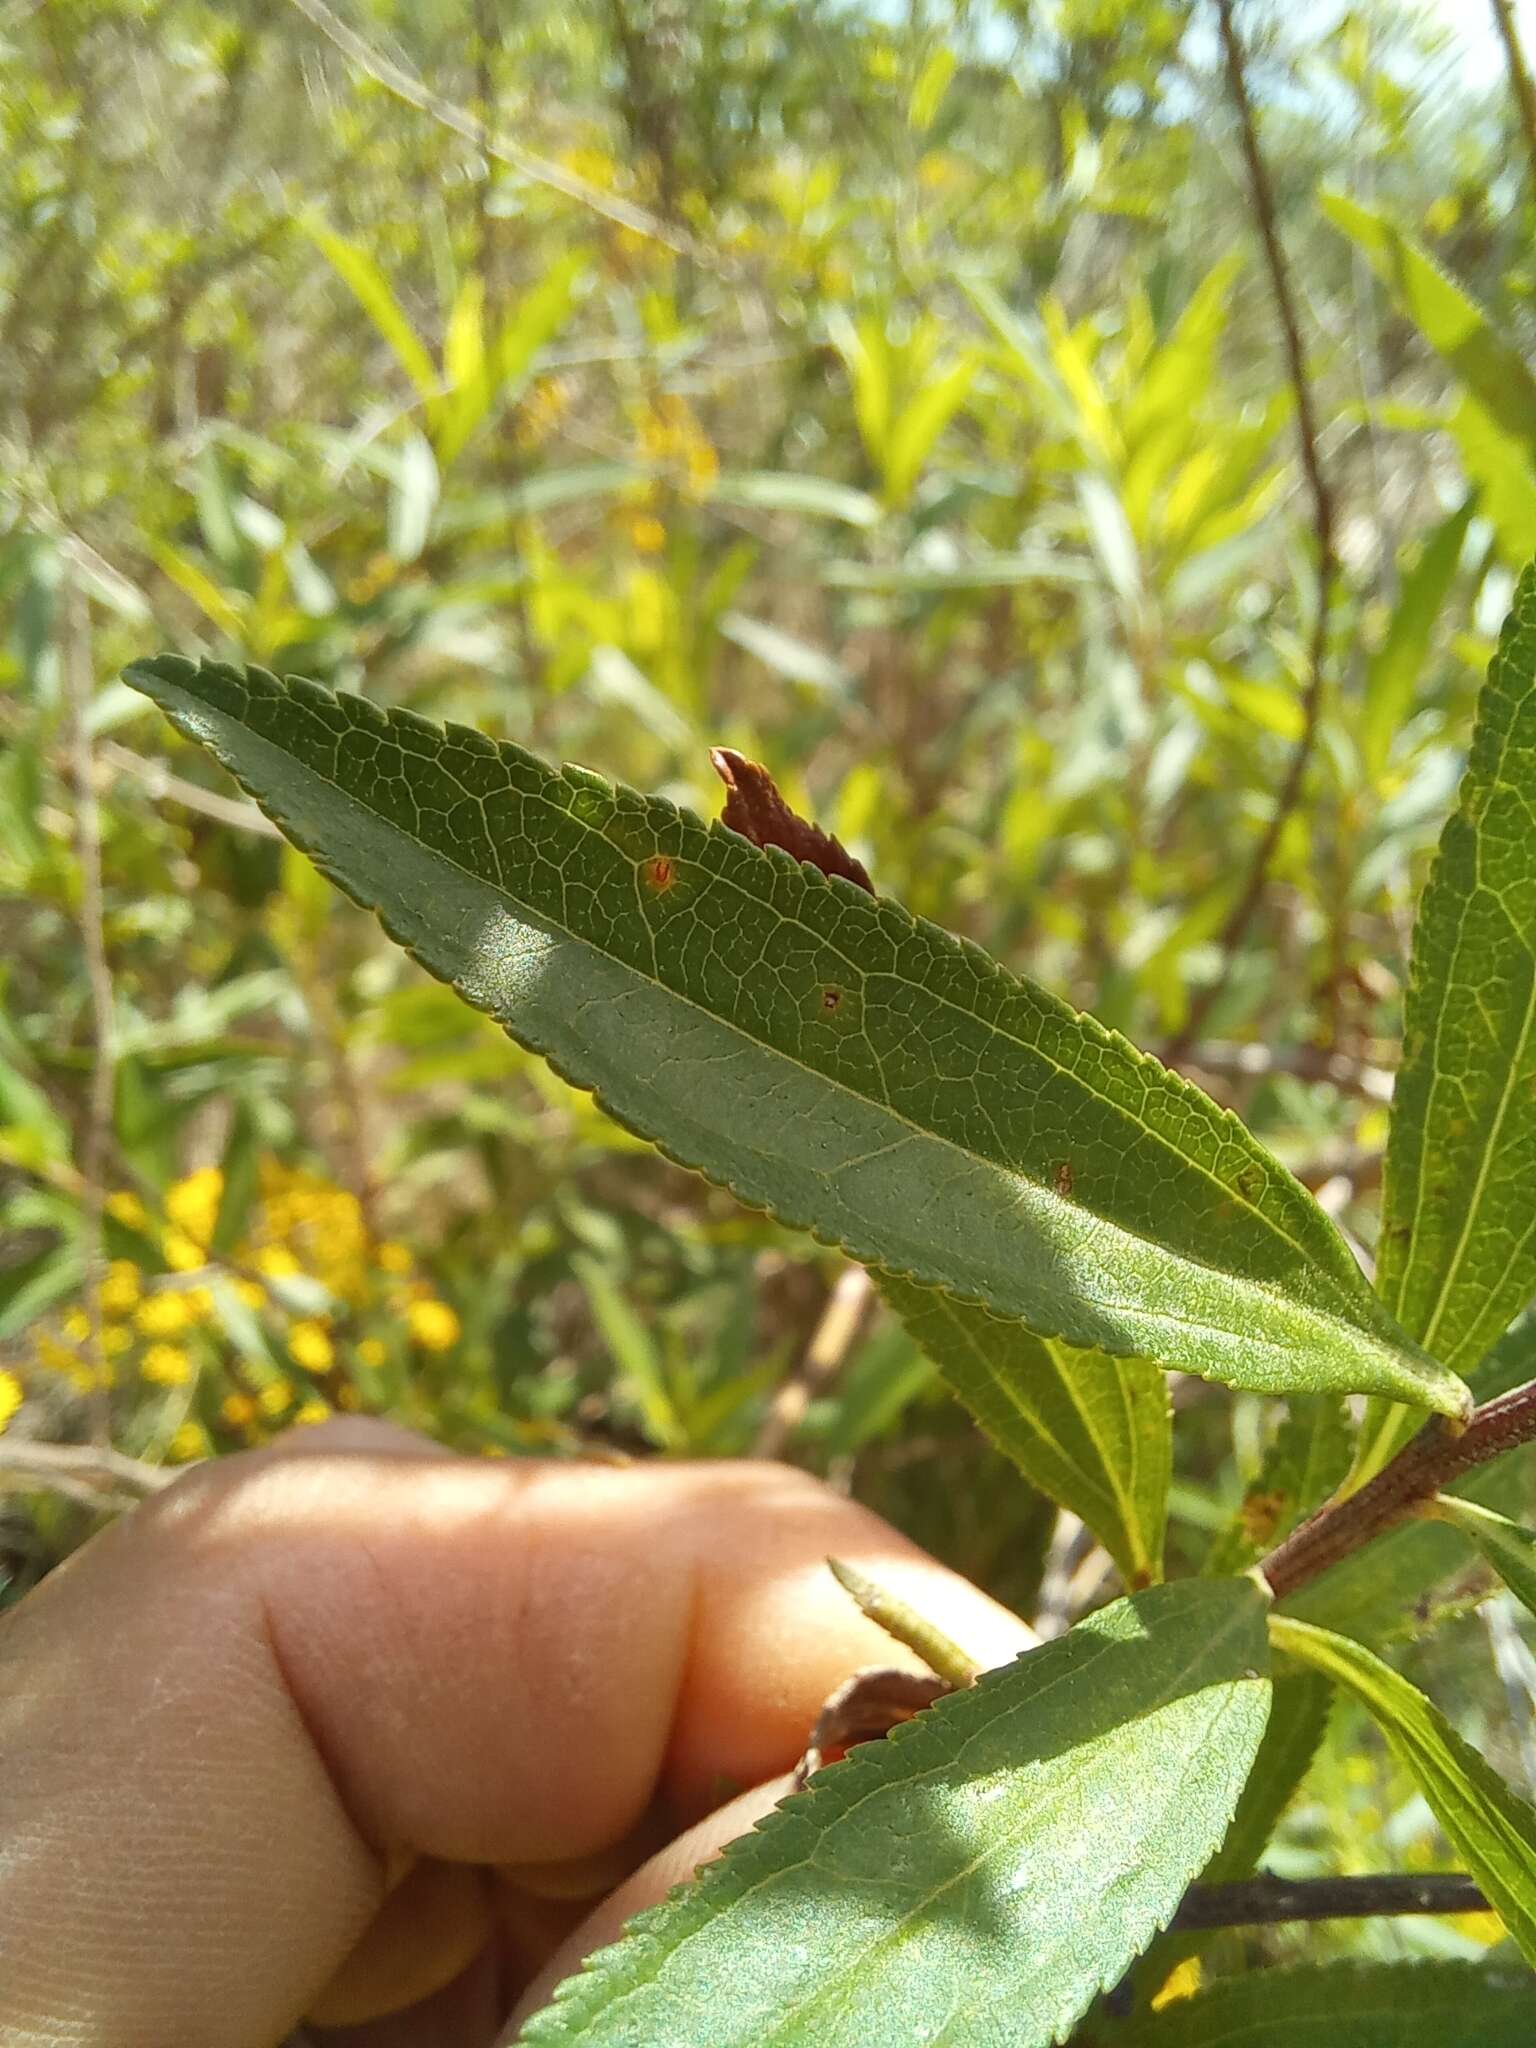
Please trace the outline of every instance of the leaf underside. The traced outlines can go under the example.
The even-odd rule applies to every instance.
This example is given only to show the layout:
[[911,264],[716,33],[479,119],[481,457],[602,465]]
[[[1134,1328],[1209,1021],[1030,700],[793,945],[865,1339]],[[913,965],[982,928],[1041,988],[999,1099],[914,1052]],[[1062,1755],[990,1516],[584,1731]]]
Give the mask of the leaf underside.
[[1046,1334],[1268,1392],[1314,1387],[1372,1391],[1459,1414],[1466,1390],[1397,1332],[1326,1216],[1234,1118],[1118,1037],[906,910],[577,768],[554,771],[514,746],[292,679],[166,656],[127,671],[185,733],[207,745],[295,841],[426,966],[671,1156],[864,1261],[981,1302]]
[[1250,1580],[1188,1581],[1120,1601],[819,1775],[688,1887],[633,1923],[626,1938],[592,1958],[520,2036],[532,2048],[656,2048],[880,2048],[920,2041],[932,2048],[1038,2048],[1057,2039],[1170,1917],[1189,1879],[1220,1842],[1263,1734],[1269,1699],[1262,1595]]

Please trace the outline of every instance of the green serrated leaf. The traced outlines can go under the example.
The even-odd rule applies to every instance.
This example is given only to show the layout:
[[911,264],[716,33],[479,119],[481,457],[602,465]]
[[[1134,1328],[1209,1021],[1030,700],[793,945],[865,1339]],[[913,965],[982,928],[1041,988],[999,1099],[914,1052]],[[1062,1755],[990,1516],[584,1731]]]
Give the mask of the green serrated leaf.
[[133,666],[127,676],[226,764],[291,837],[427,966],[671,1156],[861,1259],[986,1304],[1051,1335],[1266,1391],[1361,1389],[1463,1413],[1468,1395],[1454,1376],[1402,1339],[1323,1212],[1228,1113],[1122,1039],[903,908],[575,767],[556,772],[515,747],[295,680],[168,656]]
[[520,2036],[529,2047],[581,2042],[583,2048],[734,2048],[873,2048],[922,2040],[932,2048],[1041,2048],[1059,2036],[1171,1916],[1188,1881],[1220,1840],[1260,1742],[1268,1706],[1262,1595],[1251,1580],[1183,1582],[1120,1601],[823,1773],[665,1905],[638,1918],[623,1941],[593,1957]]
[[1138,1359],[1121,1360],[1032,1335],[1027,1329],[943,1293],[899,1280],[887,1280],[883,1289],[888,1302],[990,1439],[1039,1490],[1078,1516],[1104,1544],[1132,1588],[1160,1579],[1171,1460],[1171,1426],[1166,1381],[1159,1367]]
[[1466,1498],[1443,1494],[1435,1502],[1435,1516],[1471,1537],[1482,1555],[1507,1586],[1531,1613],[1536,1616],[1536,1533],[1505,1517]]
[[1536,1980],[1522,1970],[1490,1964],[1448,1962],[1322,1966],[1258,1971],[1227,1979],[1103,2038],[1108,2048],[1203,2048],[1368,2048],[1525,2048],[1536,2036]]
[[[1264,1736],[1228,1830],[1217,1852],[1199,1874],[1200,1883],[1234,1883],[1251,1876],[1281,1817],[1308,1772],[1325,1732],[1333,1696],[1331,1684],[1316,1671],[1290,1670],[1273,1677],[1271,1709]],[[1144,2000],[1153,1997],[1180,1963],[1207,1947],[1219,1930],[1172,1930],[1160,1936],[1133,1974]]]
[[[1377,1286],[1394,1317],[1427,1349],[1460,1371],[1475,1363],[1536,1294],[1536,567],[1524,572],[1478,705],[1469,761],[1456,809],[1445,828],[1418,914],[1405,1012],[1404,1044],[1385,1164]],[[1421,1417],[1376,1408],[1366,1421],[1355,1477],[1366,1479],[1405,1442]]]
[[1312,1666],[1352,1692],[1373,1716],[1395,1755],[1416,1781],[1428,1805],[1527,1959],[1536,1962],[1536,1810],[1516,1795],[1417,1688],[1363,1646],[1347,1638],[1277,1614],[1269,1621],[1273,1645]]

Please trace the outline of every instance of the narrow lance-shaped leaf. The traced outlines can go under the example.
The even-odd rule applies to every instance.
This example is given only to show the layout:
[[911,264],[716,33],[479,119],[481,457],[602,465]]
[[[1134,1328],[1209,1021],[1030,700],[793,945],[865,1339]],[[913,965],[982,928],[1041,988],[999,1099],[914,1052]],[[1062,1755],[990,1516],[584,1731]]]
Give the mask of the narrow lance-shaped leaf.
[[515,747],[300,682],[162,656],[129,676],[232,769],[280,825],[429,968],[675,1158],[864,1260],[979,1301],[1051,1335],[1267,1391],[1327,1387],[1382,1392],[1460,1414],[1466,1389],[1397,1332],[1323,1212],[1230,1115],[1115,1035],[903,908],[575,767],[556,772]]
[[1470,495],[1432,531],[1403,583],[1401,595],[1382,643],[1369,660],[1357,735],[1367,776],[1375,782],[1384,770],[1394,737],[1414,708],[1415,692],[1420,686],[1433,633],[1456,573],[1475,506],[1475,495]]
[[1526,1971],[1493,1963],[1419,1962],[1257,1970],[1219,1981],[1207,1990],[1104,2037],[1108,2048],[1224,2048],[1394,2048],[1527,2048],[1536,2035],[1536,1983]]
[[932,2048],[1042,2048],[1060,2035],[1171,1916],[1188,1881],[1221,1839],[1263,1733],[1268,1702],[1262,1595],[1251,1580],[1184,1582],[1120,1601],[831,1768],[706,1870],[700,1882],[634,1922],[626,1938],[591,1959],[523,2033],[526,2044],[612,2048],[704,2040],[718,2048],[881,2048],[920,2041]]
[[1460,381],[1506,432],[1521,439],[1536,457],[1536,377],[1520,352],[1498,334],[1480,308],[1442,271],[1429,254],[1388,219],[1335,193],[1325,193],[1320,201],[1324,214],[1361,249],[1405,316],[1411,320]]
[[[1416,921],[1403,1046],[1385,1165],[1377,1287],[1395,1317],[1424,1347],[1460,1371],[1474,1365],[1536,1293],[1536,569],[1526,569],[1478,703],[1469,761],[1456,809],[1445,828]],[[1377,1410],[1368,1419],[1356,1472],[1366,1477],[1411,1435],[1416,1418]]]
[[1461,1737],[1422,1692],[1362,1645],[1312,1625],[1277,1615],[1269,1623],[1273,1645],[1318,1669],[1355,1694],[1376,1721],[1394,1753],[1416,1781],[1428,1805],[1527,1959],[1536,1962],[1536,1810],[1519,1797]]
[[1531,1614],[1536,1617],[1536,1533],[1476,1502],[1456,1496],[1442,1494],[1434,1503],[1434,1515],[1472,1538],[1484,1558]]
[[1166,1381],[1159,1367],[1138,1359],[1116,1360],[1045,1338],[940,1292],[897,1279],[884,1284],[885,1297],[991,1440],[1039,1490],[1078,1516],[1102,1542],[1132,1588],[1160,1579],[1171,1459],[1171,1429]]

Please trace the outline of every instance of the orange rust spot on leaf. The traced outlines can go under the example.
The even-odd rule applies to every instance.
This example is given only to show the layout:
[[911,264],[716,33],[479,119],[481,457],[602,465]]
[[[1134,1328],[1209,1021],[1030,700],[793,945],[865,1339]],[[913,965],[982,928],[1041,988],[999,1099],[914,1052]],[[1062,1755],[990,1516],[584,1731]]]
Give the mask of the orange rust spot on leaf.
[[642,880],[646,887],[657,893],[663,893],[673,885],[676,879],[676,862],[669,856],[659,854],[651,857],[643,863],[641,871]]

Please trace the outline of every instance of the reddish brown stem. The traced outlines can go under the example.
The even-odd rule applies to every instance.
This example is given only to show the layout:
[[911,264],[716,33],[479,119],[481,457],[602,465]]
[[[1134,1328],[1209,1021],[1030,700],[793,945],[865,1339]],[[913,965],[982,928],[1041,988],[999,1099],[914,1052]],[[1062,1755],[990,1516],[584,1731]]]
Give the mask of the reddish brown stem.
[[1323,1507],[1263,1560],[1259,1568],[1277,1599],[1286,1597],[1392,1526],[1410,1516],[1454,1478],[1536,1437],[1536,1382],[1531,1382],[1480,1406],[1460,1433],[1443,1417],[1434,1417],[1392,1462],[1364,1487]]
[[[1295,296],[1280,234],[1274,193],[1260,144],[1241,43],[1233,20],[1232,0],[1215,0],[1229,92],[1236,112],[1254,216],[1265,258],[1294,401],[1298,452],[1311,500],[1316,560],[1315,608],[1308,648],[1308,673],[1302,705],[1302,726],[1268,824],[1250,863],[1246,882],[1217,940],[1225,963],[1233,961],[1264,896],[1269,869],[1288,819],[1296,807],[1316,742],[1325,676],[1330,609],[1338,572],[1333,498],[1322,467],[1319,436]],[[1226,979],[1223,971],[1195,999],[1183,1028],[1162,1055],[1170,1066],[1182,1059],[1199,1035]]]

